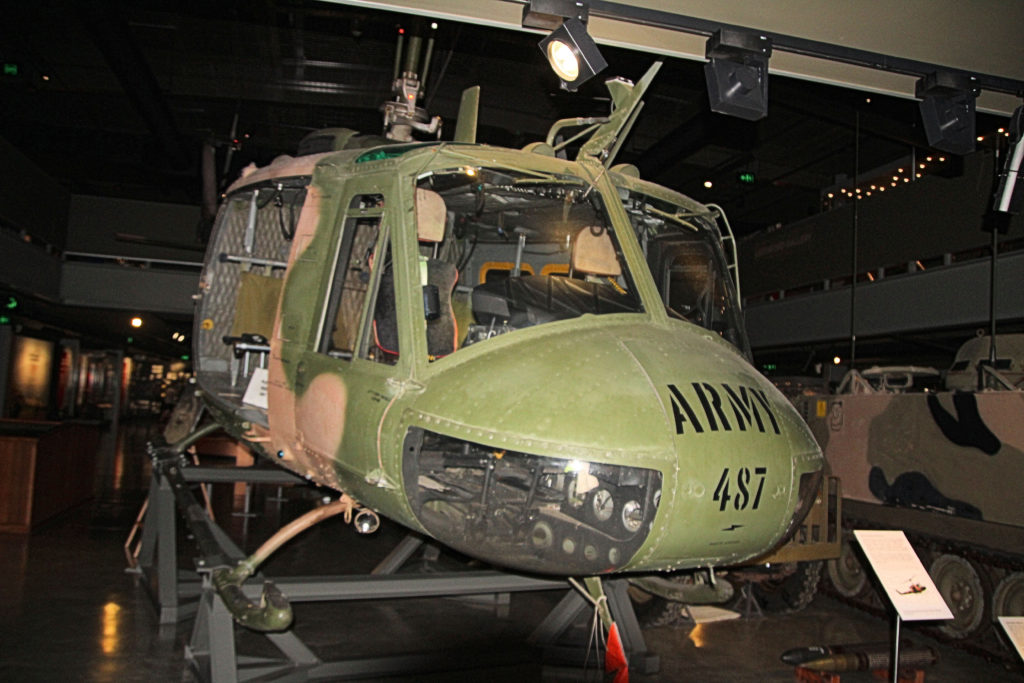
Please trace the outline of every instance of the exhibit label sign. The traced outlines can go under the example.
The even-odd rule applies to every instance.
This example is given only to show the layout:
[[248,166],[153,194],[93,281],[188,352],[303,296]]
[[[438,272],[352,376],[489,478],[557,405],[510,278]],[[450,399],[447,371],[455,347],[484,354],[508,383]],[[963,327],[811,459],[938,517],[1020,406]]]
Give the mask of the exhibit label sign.
[[900,618],[905,621],[935,620],[952,619],[953,615],[907,539],[903,531],[879,530],[854,530],[855,536]]
[[999,616],[998,619],[1010,640],[1013,644],[1019,656],[1024,657],[1024,616]]

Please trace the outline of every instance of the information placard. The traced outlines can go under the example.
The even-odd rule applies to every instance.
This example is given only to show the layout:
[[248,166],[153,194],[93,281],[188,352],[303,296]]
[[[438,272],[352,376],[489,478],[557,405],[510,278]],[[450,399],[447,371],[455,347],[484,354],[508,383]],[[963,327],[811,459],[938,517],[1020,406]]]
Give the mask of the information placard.
[[854,534],[901,620],[908,621],[953,619],[953,615],[907,539],[903,531],[895,530],[854,530]]
[[1024,658],[1024,617],[1020,616],[999,616],[998,619],[1014,646],[1019,656]]
[[267,410],[268,406],[267,389],[268,371],[264,368],[255,368],[243,397],[243,402]]

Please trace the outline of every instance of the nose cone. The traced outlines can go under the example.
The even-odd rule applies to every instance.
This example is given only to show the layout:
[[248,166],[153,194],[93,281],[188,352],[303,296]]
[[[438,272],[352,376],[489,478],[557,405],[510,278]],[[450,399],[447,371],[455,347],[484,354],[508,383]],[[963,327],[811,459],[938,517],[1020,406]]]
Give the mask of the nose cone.
[[[794,502],[795,456],[807,452],[821,458],[812,438],[787,401],[732,348],[713,334],[688,324],[634,325],[590,322],[564,335],[545,327],[496,338],[448,358],[405,414],[416,435],[404,449],[403,480],[414,511],[431,534],[453,546],[503,565],[534,571],[574,574],[630,569],[665,569],[752,556],[770,549],[788,524]],[[471,528],[483,529],[471,543]]]
[[658,544],[649,544],[631,564],[630,569],[675,567],[682,557],[689,566],[707,564],[733,564],[766,553],[779,543],[802,508],[801,480],[805,490],[824,465],[822,454],[807,425],[782,393],[713,333],[680,324],[666,335],[644,335],[623,341],[640,364],[647,368],[651,382],[657,389],[669,418],[677,467],[676,476],[666,478],[658,523],[663,534]]
[[480,353],[459,364],[457,353],[451,359],[457,363],[429,381],[427,389],[417,403],[424,413],[451,418],[468,427],[473,427],[475,436],[509,447],[555,456],[590,457],[599,454],[606,458],[666,456],[672,448],[671,423],[644,366],[631,353],[623,337],[629,328],[601,326],[581,329],[568,334],[542,334],[517,341],[513,335],[495,338],[479,345]]

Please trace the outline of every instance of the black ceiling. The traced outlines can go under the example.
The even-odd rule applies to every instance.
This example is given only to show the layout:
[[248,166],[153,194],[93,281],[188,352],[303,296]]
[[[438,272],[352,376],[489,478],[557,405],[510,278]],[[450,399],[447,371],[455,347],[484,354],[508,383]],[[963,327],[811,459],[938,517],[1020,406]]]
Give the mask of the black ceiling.
[[[610,68],[574,94],[562,92],[536,45],[538,35],[443,21],[433,33],[424,19],[330,3],[295,0],[80,2],[41,0],[6,6],[0,31],[5,69],[0,88],[0,134],[72,192],[199,205],[201,190],[199,159],[204,142],[217,144],[217,171],[227,183],[247,163],[265,164],[281,153],[293,153],[299,140],[312,129],[341,126],[380,133],[380,103],[389,98],[397,29],[436,35],[434,54],[427,79],[425,105],[445,119],[445,136],[451,135],[462,89],[482,85],[480,141],[517,147],[542,138],[556,118],[608,113],[603,77],[619,75],[636,80],[655,58],[649,54],[602,47]],[[768,117],[753,123],[709,112],[702,63],[668,58],[648,93],[645,109],[618,160],[637,164],[645,177],[724,207],[739,234],[798,220],[819,211],[823,191],[841,176],[854,176],[856,119],[860,125],[859,169],[863,172],[909,155],[912,147],[927,147],[916,103],[774,76],[770,80]],[[979,133],[1002,124],[1000,118],[979,115]],[[754,171],[754,185],[738,183],[740,171]],[[234,117],[239,149],[231,151]]]

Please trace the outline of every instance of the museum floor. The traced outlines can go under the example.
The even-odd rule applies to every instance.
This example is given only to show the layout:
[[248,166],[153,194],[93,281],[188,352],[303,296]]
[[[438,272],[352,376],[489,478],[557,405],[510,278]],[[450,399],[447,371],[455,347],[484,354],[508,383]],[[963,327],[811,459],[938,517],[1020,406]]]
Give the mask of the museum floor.
[[[161,628],[147,592],[126,569],[124,541],[145,495],[149,474],[143,447],[154,426],[136,422],[123,427],[116,455],[100,460],[95,500],[43,526],[30,536],[0,536],[0,681],[195,681],[195,676],[185,664],[184,653],[192,628],[191,620]],[[305,603],[296,606],[296,632],[324,660],[442,650],[453,653],[449,670],[428,674],[424,672],[388,680],[472,681],[605,680],[602,673],[543,669],[537,652],[526,647],[527,637],[559,599],[559,592],[513,594],[508,616],[496,616],[494,608],[452,599],[371,600],[343,603]],[[635,681],[794,681],[794,669],[778,661],[782,651],[799,646],[888,640],[890,628],[885,620],[860,613],[820,595],[809,608],[798,613],[644,629],[647,649],[661,659],[659,673],[630,676]],[[402,538],[402,531],[386,521],[378,534],[360,537],[338,519],[326,522],[284,548],[266,567],[267,575],[366,573]],[[256,487],[252,518],[232,515],[235,502],[230,485],[217,485],[213,496],[219,522],[249,551],[277,525],[292,518],[309,498],[285,489],[285,502],[274,501],[276,487]],[[927,670],[926,681],[1020,681],[1021,673],[904,631],[904,635],[939,649],[939,662]],[[495,667],[465,668],[494,653],[519,653],[523,656]],[[239,652],[266,647],[260,637],[236,628]],[[842,681],[875,681],[867,672],[843,674]],[[184,556],[193,548],[181,545]]]

